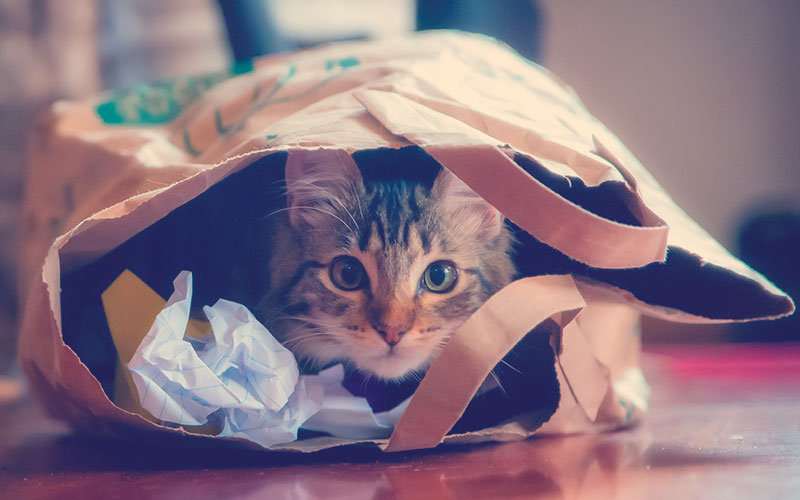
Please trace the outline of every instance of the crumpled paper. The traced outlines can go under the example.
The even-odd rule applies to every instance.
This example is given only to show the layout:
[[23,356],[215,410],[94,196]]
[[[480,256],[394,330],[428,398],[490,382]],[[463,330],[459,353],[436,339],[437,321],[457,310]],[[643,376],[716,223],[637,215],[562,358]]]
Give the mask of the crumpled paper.
[[297,440],[298,428],[303,428],[352,439],[370,439],[388,437],[408,404],[408,400],[389,411],[374,414],[365,398],[352,395],[341,385],[344,375],[343,366],[336,365],[313,375],[301,375],[294,355],[277,341],[244,305],[221,299],[215,305],[202,308],[210,323],[212,332],[208,337],[200,339],[185,336],[192,298],[192,274],[183,270],[174,281],[175,291],[159,314],[128,365],[143,408],[162,421],[191,426],[208,424],[210,415],[219,412],[224,422],[220,435],[247,439],[268,447]]
[[338,437],[353,439],[373,439],[388,438],[408,405],[411,398],[406,399],[394,408],[384,412],[374,413],[365,398],[352,395],[342,384],[344,377],[344,369],[342,365],[336,365],[320,372],[318,375],[301,375],[301,380],[311,387],[322,386],[323,392],[322,405],[318,412],[302,425],[303,429],[325,432]]

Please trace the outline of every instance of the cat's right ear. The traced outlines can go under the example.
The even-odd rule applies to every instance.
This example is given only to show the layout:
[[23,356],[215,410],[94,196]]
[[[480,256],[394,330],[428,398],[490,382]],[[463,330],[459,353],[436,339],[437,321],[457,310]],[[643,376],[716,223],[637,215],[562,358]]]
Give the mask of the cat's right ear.
[[331,222],[331,218],[344,207],[356,202],[362,181],[360,171],[349,153],[342,150],[317,149],[289,151],[285,169],[287,193],[287,203],[290,223],[294,226],[308,225],[314,227]]

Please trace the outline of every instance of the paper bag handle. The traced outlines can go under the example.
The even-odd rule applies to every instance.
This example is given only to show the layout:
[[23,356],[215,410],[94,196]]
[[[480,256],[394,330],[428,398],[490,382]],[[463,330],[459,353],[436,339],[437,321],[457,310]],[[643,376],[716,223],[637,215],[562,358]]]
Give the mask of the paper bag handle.
[[375,90],[365,90],[354,94],[370,114],[390,131],[422,147],[438,162],[453,173],[511,220],[537,239],[571,257],[592,267],[618,269],[641,267],[654,262],[663,262],[666,256],[668,226],[661,220],[651,216],[652,225],[634,226],[619,223],[599,216],[566,199],[529,174],[497,147],[497,140],[456,119],[395,93]]
[[484,380],[497,363],[530,331],[544,320],[561,312],[579,310],[586,305],[572,278],[566,275],[549,275],[524,278],[511,283],[494,295],[460,327],[427,372],[394,430],[385,451],[399,451],[428,448],[438,445],[461,416]]

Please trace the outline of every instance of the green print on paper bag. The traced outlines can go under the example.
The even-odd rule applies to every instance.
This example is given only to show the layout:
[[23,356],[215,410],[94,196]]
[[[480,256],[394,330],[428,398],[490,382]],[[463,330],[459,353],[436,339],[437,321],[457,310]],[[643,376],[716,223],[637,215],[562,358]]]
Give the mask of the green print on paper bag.
[[[252,103],[242,114],[229,123],[224,122],[221,109],[214,109],[213,116],[215,129],[219,137],[241,130],[247,118],[264,109],[274,105],[289,102],[301,97],[313,94],[344,73],[349,69],[361,65],[360,60],[354,56],[325,60],[324,67],[326,76],[314,84],[298,93],[281,96],[275,95],[291,80],[297,75],[298,69],[294,64],[288,66],[285,73],[268,92],[264,93],[263,89],[257,84],[252,93]],[[195,125],[190,123],[181,135],[183,148],[190,156],[197,157],[202,154],[206,146],[196,144],[192,139],[190,129]],[[272,140],[277,139],[277,134],[268,134],[265,139]]]
[[253,71],[253,62],[249,60],[237,62],[229,70],[216,72],[198,76],[177,78],[146,85],[140,85],[130,90],[112,92],[110,100],[97,105],[96,112],[105,125],[159,125],[168,123],[177,117],[184,108],[208,90],[231,77]]

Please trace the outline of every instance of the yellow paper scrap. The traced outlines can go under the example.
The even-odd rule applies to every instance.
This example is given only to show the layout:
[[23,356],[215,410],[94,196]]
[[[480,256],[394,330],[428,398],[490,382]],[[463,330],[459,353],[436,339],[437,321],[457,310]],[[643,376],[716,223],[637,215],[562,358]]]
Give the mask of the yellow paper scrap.
[[[166,305],[166,301],[129,270],[125,270],[101,295],[106,317],[118,357],[115,372],[115,380],[112,401],[119,407],[130,412],[138,414],[158,424],[158,420],[143,408],[140,403],[137,390],[127,366],[139,346],[154,322],[156,317]],[[211,333],[210,323],[192,318],[187,325],[186,335],[196,338],[202,338]],[[202,427],[185,427],[189,431],[199,433],[214,433],[218,430],[216,426],[204,426]]]

